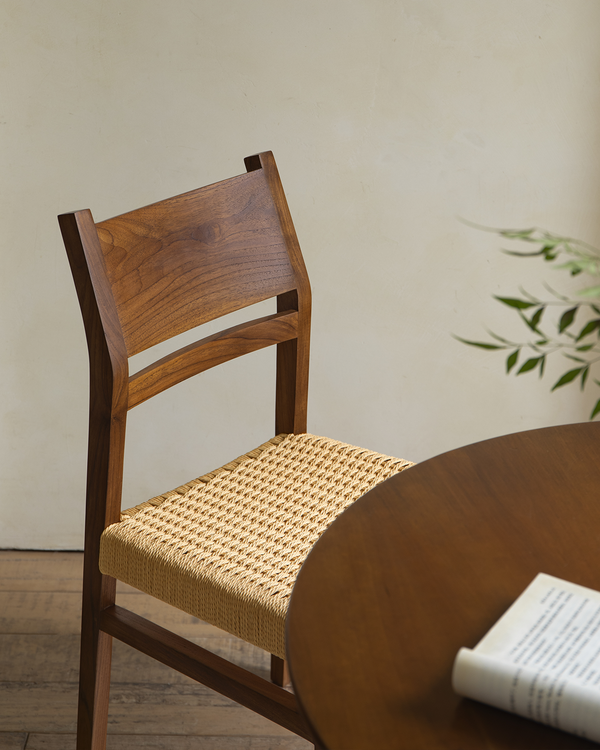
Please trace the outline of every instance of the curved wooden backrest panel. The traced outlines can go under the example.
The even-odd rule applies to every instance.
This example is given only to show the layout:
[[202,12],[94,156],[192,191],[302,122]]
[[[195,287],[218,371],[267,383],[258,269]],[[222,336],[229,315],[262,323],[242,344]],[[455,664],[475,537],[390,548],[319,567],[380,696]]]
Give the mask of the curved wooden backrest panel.
[[[93,401],[106,417],[121,419],[124,412],[188,377],[234,358],[270,345],[277,345],[276,426],[278,432],[305,432],[308,377],[311,296],[309,281],[273,155],[269,152],[246,158],[247,173],[95,224],[89,209],[58,217],[82,309],[90,353]],[[277,313],[242,324],[200,340],[164,358],[129,378],[128,357],[213,319],[272,297],[277,297]]]
[[180,333],[233,311],[292,290],[297,286],[276,206],[264,171],[260,169],[255,171],[121,215],[96,225],[106,268],[129,357]]

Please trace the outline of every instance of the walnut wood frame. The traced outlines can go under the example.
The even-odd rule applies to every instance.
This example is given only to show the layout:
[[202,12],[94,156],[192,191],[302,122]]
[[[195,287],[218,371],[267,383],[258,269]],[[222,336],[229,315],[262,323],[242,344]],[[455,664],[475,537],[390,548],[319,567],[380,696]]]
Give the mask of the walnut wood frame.
[[[90,398],[82,625],[77,750],[103,750],[106,744],[112,637],[121,640],[309,740],[311,735],[293,694],[116,605],[116,580],[100,573],[98,565],[100,538],[104,528],[120,519],[126,420],[128,410],[175,384],[220,363],[270,345],[277,345],[275,434],[306,432],[311,295],[308,277],[273,155],[267,152],[245,159],[247,174],[96,224],[89,209],[62,215],[59,221],[82,311],[90,361]],[[277,297],[277,313],[201,339],[129,377],[128,357],[204,322],[270,297]],[[286,664],[273,656],[272,677],[282,685],[286,678]],[[201,257],[212,257],[208,283],[201,274]],[[157,237],[155,225],[162,216],[169,227],[164,237]],[[236,295],[226,289],[223,280],[235,282]],[[268,271],[263,280],[259,273],[264,265]],[[174,214],[179,227],[169,225]]]

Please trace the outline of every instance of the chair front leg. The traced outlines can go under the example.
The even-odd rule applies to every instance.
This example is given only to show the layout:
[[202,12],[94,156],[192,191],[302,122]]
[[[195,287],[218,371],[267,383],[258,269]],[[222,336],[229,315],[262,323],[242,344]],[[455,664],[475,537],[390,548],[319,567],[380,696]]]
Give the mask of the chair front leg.
[[93,587],[84,591],[82,619],[78,715],[77,734],[77,750],[105,750],[106,746],[112,651],[112,637],[98,629],[100,609],[115,600],[116,580],[101,575],[100,595],[94,596]]

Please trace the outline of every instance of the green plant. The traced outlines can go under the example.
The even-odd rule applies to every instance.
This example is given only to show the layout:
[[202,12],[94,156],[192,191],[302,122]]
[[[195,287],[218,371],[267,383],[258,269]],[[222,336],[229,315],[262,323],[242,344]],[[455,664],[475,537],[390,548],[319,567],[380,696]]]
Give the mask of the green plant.
[[[583,274],[595,280],[595,284],[587,286],[577,293],[577,299],[560,294],[544,283],[552,299],[540,299],[520,288],[521,297],[494,297],[501,303],[516,312],[528,330],[528,340],[512,341],[488,331],[493,342],[471,341],[455,336],[462,343],[488,350],[504,350],[509,352],[506,361],[506,372],[520,374],[537,371],[543,377],[547,359],[550,355],[560,353],[574,364],[552,386],[552,391],[573,382],[579,382],[582,391],[590,381],[600,387],[600,380],[593,376],[600,359],[600,251],[584,242],[571,238],[558,236],[537,228],[522,230],[493,230],[483,227],[477,227],[496,233],[506,239],[527,243],[531,246],[530,251],[502,250],[507,254],[518,257],[540,258],[556,269],[566,271],[572,276]],[[548,322],[546,312],[550,308],[558,308],[559,315]],[[589,419],[594,419],[600,412],[600,399],[597,400]],[[530,355],[522,362],[524,352]]]

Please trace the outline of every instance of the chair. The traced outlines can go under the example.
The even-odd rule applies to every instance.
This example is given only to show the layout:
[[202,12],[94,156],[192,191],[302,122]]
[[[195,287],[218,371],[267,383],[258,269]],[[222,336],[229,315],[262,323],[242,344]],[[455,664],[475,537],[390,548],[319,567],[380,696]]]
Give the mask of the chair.
[[[78,732],[77,750],[101,750],[106,740],[112,637],[119,639],[306,738],[312,739],[292,693],[285,689],[285,618],[289,596],[298,570],[315,540],[344,508],[377,483],[403,470],[410,463],[306,433],[310,311],[309,282],[273,155],[269,152],[245,159],[247,173],[95,224],[89,209],[58,217],[84,320],[90,360],[90,403]],[[276,344],[275,438],[236,460],[173,491],[121,512],[121,495],[127,411],[189,377],[237,357]],[[115,604],[117,578],[272,653],[272,683],[261,678]],[[130,376],[128,358],[174,336],[236,310],[276,296],[278,312],[230,328],[184,347]]]

